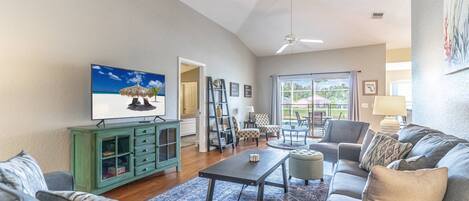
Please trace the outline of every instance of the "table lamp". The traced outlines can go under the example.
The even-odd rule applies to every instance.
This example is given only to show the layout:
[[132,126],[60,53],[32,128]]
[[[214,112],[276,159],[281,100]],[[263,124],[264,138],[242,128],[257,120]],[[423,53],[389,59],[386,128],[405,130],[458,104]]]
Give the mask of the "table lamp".
[[388,134],[393,134],[397,133],[400,129],[400,124],[398,120],[397,121],[397,116],[406,116],[407,112],[406,109],[405,96],[376,96],[374,102],[373,115],[385,115],[385,118],[380,122],[381,132]]
[[252,106],[248,106],[247,109],[249,116],[249,122],[253,122],[251,115],[251,113],[254,113],[254,106],[250,105]]

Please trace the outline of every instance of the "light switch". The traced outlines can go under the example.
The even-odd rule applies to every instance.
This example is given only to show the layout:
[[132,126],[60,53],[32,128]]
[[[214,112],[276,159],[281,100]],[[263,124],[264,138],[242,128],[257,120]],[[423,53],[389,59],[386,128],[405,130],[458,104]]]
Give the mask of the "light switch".
[[369,108],[369,104],[367,103],[362,103],[361,106],[363,108]]

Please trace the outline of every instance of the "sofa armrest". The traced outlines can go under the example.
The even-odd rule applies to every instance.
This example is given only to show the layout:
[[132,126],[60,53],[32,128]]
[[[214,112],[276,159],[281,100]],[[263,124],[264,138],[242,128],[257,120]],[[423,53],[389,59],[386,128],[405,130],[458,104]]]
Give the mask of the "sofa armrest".
[[74,182],[73,177],[70,173],[61,171],[56,171],[58,172],[52,172],[44,174],[45,179],[49,190],[58,191],[70,191],[74,190]]
[[4,200],[2,199],[9,200],[28,201],[38,201],[37,199],[29,195],[19,191],[12,189],[5,185],[0,183],[0,200]]
[[361,150],[362,145],[361,144],[349,143],[339,143],[338,154],[338,159],[340,160],[342,159],[354,161],[359,161],[359,158]]

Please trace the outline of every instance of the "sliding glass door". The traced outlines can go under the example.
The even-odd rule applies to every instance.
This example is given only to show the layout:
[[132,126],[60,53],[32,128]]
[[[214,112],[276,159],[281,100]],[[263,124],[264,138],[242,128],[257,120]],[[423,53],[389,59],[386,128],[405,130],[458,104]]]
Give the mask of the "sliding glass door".
[[330,119],[348,119],[349,114],[350,86],[349,73],[336,73],[332,74],[320,74],[308,76],[285,76],[280,78],[280,91],[282,99],[280,103],[282,122],[283,125],[305,126],[316,127],[320,128],[325,125],[325,122]]

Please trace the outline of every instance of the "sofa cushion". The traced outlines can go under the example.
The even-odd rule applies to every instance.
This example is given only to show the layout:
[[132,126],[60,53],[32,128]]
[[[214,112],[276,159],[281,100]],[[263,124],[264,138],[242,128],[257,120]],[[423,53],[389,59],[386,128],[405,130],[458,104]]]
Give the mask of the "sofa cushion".
[[40,201],[116,201],[116,200],[103,197],[88,193],[83,192],[71,191],[38,191],[36,194],[36,198]]
[[414,124],[409,124],[404,128],[400,130],[399,135],[399,141],[400,141],[404,143],[410,143],[414,145],[421,139],[425,136],[431,133],[438,133],[443,134],[442,132],[437,130],[422,126]]
[[330,186],[329,194],[338,194],[347,196],[358,199],[361,199],[363,190],[366,184],[367,178],[365,177],[356,176],[354,175],[340,172],[336,172],[334,176]]
[[427,161],[428,159],[424,156],[416,156],[405,159],[402,159],[394,161],[387,166],[387,167],[391,169],[404,171],[405,170],[414,170],[423,169],[427,168]]
[[331,143],[323,142],[321,143],[314,143],[310,145],[310,149],[317,151],[322,152],[324,156],[324,160],[329,161],[333,161],[334,163],[337,159],[338,155],[338,143]]
[[389,165],[393,161],[401,159],[411,150],[412,146],[410,143],[402,143],[395,139],[389,136],[385,135],[375,135],[369,146],[366,151],[360,163],[360,168],[370,171],[374,166],[378,165],[385,166]]
[[8,187],[34,197],[36,192],[40,190],[48,190],[46,182],[41,169],[35,160],[31,156],[23,152],[10,159],[6,161],[0,162],[0,182]]
[[361,199],[358,199],[343,195],[337,194],[333,194],[328,197],[327,201],[361,201]]
[[423,137],[412,149],[409,153],[407,157],[421,156],[421,155],[425,156],[425,168],[433,168],[442,157],[450,150],[458,144],[466,141],[456,137],[449,135],[442,134],[438,134],[434,133],[435,134],[429,134]]
[[359,167],[359,162],[355,161],[345,160],[339,160],[336,167],[336,172],[340,172],[350,174],[357,176],[364,177],[364,178],[368,177],[368,172],[364,170]]
[[425,169],[413,171],[399,171],[393,170],[380,166],[375,166],[369,175],[367,183],[362,197],[363,201],[441,201],[444,197],[447,185],[448,173],[448,168],[429,169]]
[[456,146],[451,150],[437,163],[436,167],[449,167],[448,178],[448,186],[444,200],[445,201],[451,201],[468,200],[469,198],[469,161],[469,143],[461,143]]
[[328,125],[325,136],[323,141],[333,142],[338,143],[362,143],[365,134],[368,129],[369,125],[368,123],[354,121],[342,120],[331,120]]

